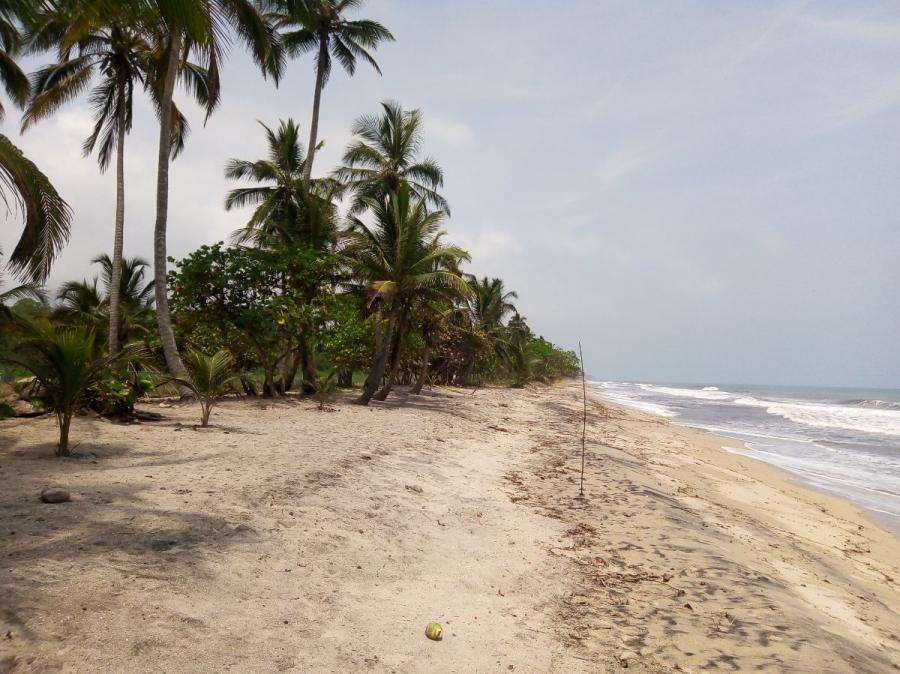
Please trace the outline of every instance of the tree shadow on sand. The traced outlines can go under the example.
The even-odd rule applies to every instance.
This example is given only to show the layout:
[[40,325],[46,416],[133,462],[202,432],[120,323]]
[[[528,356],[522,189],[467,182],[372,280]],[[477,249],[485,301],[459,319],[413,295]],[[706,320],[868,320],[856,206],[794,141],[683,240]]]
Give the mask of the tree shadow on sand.
[[78,581],[79,570],[105,565],[118,579],[153,578],[160,580],[209,578],[212,574],[202,562],[212,554],[216,555],[256,534],[252,529],[241,527],[223,517],[193,510],[173,510],[149,502],[143,495],[156,487],[151,484],[99,484],[88,480],[67,484],[73,494],[73,502],[54,505],[40,503],[35,486],[43,478],[33,477],[4,490],[0,498],[0,594],[0,622],[27,639],[36,637],[27,625],[54,603],[52,593],[64,591],[67,585]]

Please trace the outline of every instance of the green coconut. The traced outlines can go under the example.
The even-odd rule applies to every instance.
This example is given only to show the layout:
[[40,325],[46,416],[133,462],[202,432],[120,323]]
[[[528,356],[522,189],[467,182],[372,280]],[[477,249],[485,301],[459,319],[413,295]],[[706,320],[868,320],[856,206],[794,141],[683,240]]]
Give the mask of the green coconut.
[[442,640],[443,634],[443,630],[440,624],[433,622],[428,624],[425,631],[426,637],[434,641],[438,641]]

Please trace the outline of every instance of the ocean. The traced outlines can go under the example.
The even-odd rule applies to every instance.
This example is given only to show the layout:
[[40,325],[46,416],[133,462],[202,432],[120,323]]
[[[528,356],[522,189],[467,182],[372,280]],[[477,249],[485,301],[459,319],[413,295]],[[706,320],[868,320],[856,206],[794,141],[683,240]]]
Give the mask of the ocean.
[[835,388],[769,387],[738,385],[700,385],[658,384],[597,381],[591,382],[603,397],[614,403],[669,418],[674,422],[698,428],[741,441],[724,449],[773,464],[792,473],[802,483],[844,498],[866,509],[872,516],[896,532],[900,532],[900,390]]

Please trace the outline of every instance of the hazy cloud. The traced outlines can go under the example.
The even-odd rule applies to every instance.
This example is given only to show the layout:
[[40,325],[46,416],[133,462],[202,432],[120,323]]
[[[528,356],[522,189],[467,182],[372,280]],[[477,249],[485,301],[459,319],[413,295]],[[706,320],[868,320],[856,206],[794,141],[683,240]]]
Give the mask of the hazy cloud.
[[429,138],[450,145],[464,145],[472,142],[474,135],[472,129],[467,125],[463,123],[430,115],[425,118],[425,130]]
[[[635,380],[899,386],[900,289],[900,189],[900,4],[880,2],[631,3],[618,0],[568,0],[555,20],[548,20],[547,3],[534,0],[458,1],[368,0],[365,13],[388,24],[399,40],[378,52],[383,78],[362,64],[352,80],[336,69],[324,92],[317,173],[326,173],[339,163],[353,120],[388,97],[424,111],[427,152],[443,165],[453,217],[446,225],[449,240],[473,252],[472,272],[504,278],[536,331],[571,347],[581,338],[590,371],[597,376]],[[229,157],[257,158],[266,151],[258,119],[272,126],[289,116],[308,129],[313,81],[312,61],[292,62],[279,90],[261,79],[249,60],[236,49],[223,71],[223,104],[204,128],[202,111],[185,105],[194,128],[185,153],[172,167],[169,243],[173,257],[228,235],[246,220],[248,212],[225,213],[223,165]],[[2,127],[50,175],[77,212],[72,241],[55,268],[50,283],[91,273],[87,261],[112,243],[113,174],[100,175],[94,160],[81,158],[81,144],[92,122],[83,99],[19,139],[13,114]],[[152,109],[141,103],[127,151],[126,253],[151,256],[157,133]],[[7,252],[16,233],[7,223],[0,236]]]

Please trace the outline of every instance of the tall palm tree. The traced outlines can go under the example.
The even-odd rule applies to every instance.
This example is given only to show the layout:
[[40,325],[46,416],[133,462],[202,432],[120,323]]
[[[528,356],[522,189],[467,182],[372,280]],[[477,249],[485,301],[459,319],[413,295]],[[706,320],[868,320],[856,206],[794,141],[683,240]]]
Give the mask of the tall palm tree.
[[429,211],[421,198],[413,204],[410,197],[410,187],[404,183],[383,202],[367,198],[366,205],[371,209],[375,222],[372,227],[354,217],[353,228],[349,233],[344,253],[355,275],[372,289],[374,301],[387,308],[387,327],[376,339],[376,354],[362,393],[357,402],[367,405],[378,389],[385,372],[388,354],[395,339],[402,338],[409,315],[411,301],[426,288],[444,286],[462,293],[468,290],[465,282],[456,270],[459,260],[469,260],[469,254],[460,248],[442,243],[444,233],[440,228],[446,215],[440,210]]
[[[196,54],[209,73],[206,95],[208,116],[214,110],[220,99],[219,67],[225,46],[222,32],[225,27],[232,27],[241,41],[246,44],[265,75],[270,75],[277,82],[283,62],[274,30],[251,0],[154,0],[150,3],[159,12],[156,26],[162,30],[163,66],[157,78],[159,109],[159,134],[156,209],[154,232],[154,266],[157,319],[161,342],[168,368],[174,376],[184,379],[188,374],[178,354],[167,296],[167,248],[166,241],[168,218],[169,166],[173,136],[172,129],[172,103],[177,75],[186,52]],[[183,395],[190,395],[188,388],[182,388]],[[129,0],[134,4],[140,4],[142,0]]]
[[361,7],[365,0],[267,0],[266,4],[277,28],[281,30],[281,40],[287,55],[296,56],[312,52],[316,53],[316,75],[310,133],[308,145],[309,153],[304,170],[304,181],[310,182],[314,158],[317,148],[318,128],[322,90],[327,82],[332,68],[332,59],[336,59],[347,73],[352,76],[355,72],[358,57],[365,60],[380,74],[380,69],[369,50],[376,50],[381,42],[395,40],[390,31],[378,22],[370,20],[348,20],[345,16],[348,11]]
[[471,290],[467,303],[468,312],[471,322],[466,341],[468,342],[468,360],[460,384],[466,386],[471,378],[479,356],[485,353],[504,354],[507,343],[504,322],[507,316],[517,311],[512,301],[518,297],[515,292],[506,290],[503,279],[484,277],[480,279],[472,275],[467,275],[466,280]]
[[469,306],[476,323],[486,328],[492,329],[501,327],[507,316],[515,312],[516,308],[512,301],[519,296],[513,291],[507,291],[502,279],[484,277],[480,279],[473,275],[467,275],[466,280],[472,292],[469,298]]
[[[314,180],[310,190],[302,177],[306,158],[304,148],[299,139],[299,128],[293,119],[282,120],[276,131],[259,122],[265,131],[268,148],[268,158],[254,161],[231,159],[226,166],[226,178],[252,181],[256,185],[231,190],[226,197],[225,210],[251,205],[257,206],[245,227],[234,234],[236,243],[250,243],[263,248],[303,248],[319,253],[331,250],[337,242],[338,235],[336,199],[343,189],[337,181],[330,179]],[[314,348],[314,325],[299,336],[299,348],[286,359],[282,381],[285,389],[290,388],[299,366],[303,365],[304,390],[310,393],[316,390],[316,372]],[[316,288],[309,287],[311,300]]]
[[225,178],[233,180],[249,180],[259,185],[233,189],[226,195],[225,210],[251,205],[256,206],[241,235],[235,237],[246,240],[251,232],[267,227],[274,221],[296,220],[299,216],[297,197],[303,190],[303,166],[306,160],[304,147],[299,140],[299,127],[292,118],[280,121],[278,129],[274,131],[264,123],[258,122],[264,130],[268,147],[267,159],[252,160],[230,159],[225,167]]
[[[52,261],[68,240],[72,215],[71,209],[58,193],[49,180],[5,135],[0,134],[0,198],[8,208],[16,209],[22,216],[25,227],[7,263],[12,272],[31,282],[40,282],[47,278]],[[0,5],[0,81],[15,104],[22,106],[27,102],[30,92],[30,85],[27,77],[15,62],[15,57],[21,50],[23,43],[19,21],[23,18],[30,20],[36,3],[8,0]],[[0,103],[0,121],[6,112]]]
[[425,199],[429,205],[449,213],[448,203],[437,191],[443,184],[443,170],[431,157],[419,158],[423,138],[421,110],[405,110],[396,102],[388,100],[381,103],[382,114],[361,116],[355,121],[352,131],[358,138],[349,144],[343,157],[343,165],[335,171],[335,176],[350,187],[357,195],[351,210],[358,212],[362,206],[361,197],[384,198],[388,193],[396,191],[401,183],[405,181],[416,198]]
[[[148,74],[157,71],[160,55],[125,8],[99,15],[76,5],[64,7],[57,5],[37,17],[29,39],[32,49],[41,50],[55,47],[58,51],[58,62],[39,70],[34,77],[34,94],[23,119],[23,131],[55,112],[95,82],[89,100],[94,111],[95,124],[92,132],[82,145],[85,156],[97,149],[101,173],[107,169],[114,153],[116,158],[116,195],[111,292],[109,308],[108,351],[114,358],[120,347],[118,326],[120,322],[119,280],[121,276],[124,238],[124,162],[125,138],[132,126],[135,85],[145,85],[152,93],[156,90],[148,83]],[[197,66],[187,63],[180,74],[190,82],[202,104],[207,73]],[[173,113],[177,129],[173,155],[183,146],[188,124],[176,109]],[[78,40],[73,44],[66,36],[77,30]]]
[[312,191],[308,191],[304,183],[303,172],[306,161],[305,149],[299,139],[299,126],[291,118],[281,121],[276,131],[260,122],[265,132],[268,148],[268,158],[252,161],[232,158],[226,165],[225,174],[227,179],[251,181],[257,185],[233,189],[226,195],[225,206],[226,210],[248,206],[256,206],[245,227],[235,233],[234,239],[238,243],[251,242],[262,247],[279,246],[303,246],[319,251],[330,247],[335,241],[337,212],[334,199],[340,195],[341,185],[332,179],[315,180]]

